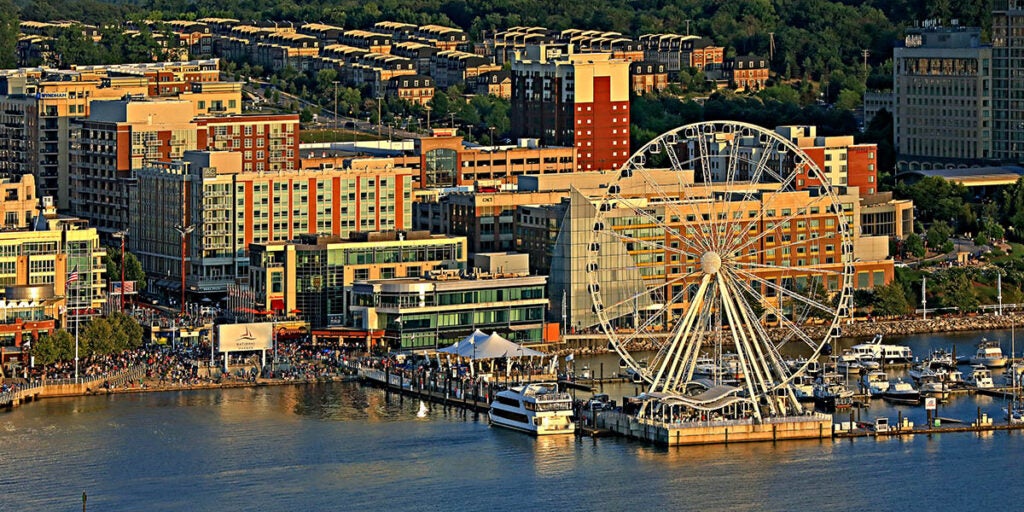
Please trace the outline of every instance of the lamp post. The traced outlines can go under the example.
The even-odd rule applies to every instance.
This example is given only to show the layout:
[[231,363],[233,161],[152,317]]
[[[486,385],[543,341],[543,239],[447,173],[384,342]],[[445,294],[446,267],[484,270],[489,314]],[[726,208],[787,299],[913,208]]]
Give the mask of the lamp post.
[[183,316],[186,312],[185,296],[186,276],[186,250],[187,236],[193,231],[195,227],[192,223],[188,225],[175,225],[174,228],[179,234],[181,238],[181,294],[180,298],[181,302],[181,313]]
[[494,134],[496,127],[494,126],[490,126],[488,127],[490,134],[490,145],[493,146],[495,145],[494,138]]
[[120,239],[121,250],[120,267],[120,292],[119,303],[120,311],[124,313],[124,300],[125,288],[124,284],[125,280],[125,245],[129,230],[125,229],[117,232],[112,235],[115,238]]
[[338,128],[338,102],[337,98],[338,94],[338,87],[339,81],[336,80],[332,82],[334,86],[334,129],[337,130]]

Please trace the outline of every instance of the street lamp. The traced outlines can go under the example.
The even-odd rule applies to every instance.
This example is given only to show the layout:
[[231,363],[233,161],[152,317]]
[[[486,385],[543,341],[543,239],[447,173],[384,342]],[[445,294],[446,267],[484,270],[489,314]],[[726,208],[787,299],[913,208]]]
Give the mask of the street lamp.
[[175,225],[174,228],[179,234],[181,238],[181,294],[180,298],[181,302],[181,313],[183,316],[186,312],[185,307],[186,265],[186,248],[187,236],[194,230],[195,226],[193,223],[188,225]]
[[338,87],[339,81],[336,80],[332,82],[334,86],[334,129],[337,130],[338,128]]
[[129,231],[127,228],[112,235],[115,238],[120,239],[121,250],[120,267],[120,295],[119,299],[120,307],[120,311],[124,313],[125,275],[125,243]]

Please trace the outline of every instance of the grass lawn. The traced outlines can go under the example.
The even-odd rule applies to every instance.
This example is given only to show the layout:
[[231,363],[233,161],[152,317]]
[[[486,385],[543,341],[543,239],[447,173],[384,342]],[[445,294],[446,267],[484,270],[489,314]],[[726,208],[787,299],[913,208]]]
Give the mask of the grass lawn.
[[303,130],[300,134],[300,143],[344,142],[382,140],[375,135],[346,129],[311,129],[309,130]]

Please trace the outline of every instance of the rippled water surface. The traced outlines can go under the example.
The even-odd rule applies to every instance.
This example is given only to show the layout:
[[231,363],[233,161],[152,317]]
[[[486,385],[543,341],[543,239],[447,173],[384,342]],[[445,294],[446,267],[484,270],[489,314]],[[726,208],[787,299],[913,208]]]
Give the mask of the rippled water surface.
[[[666,449],[620,439],[535,438],[487,426],[485,417],[433,407],[425,418],[417,418],[418,401],[385,396],[385,392],[351,383],[44,400],[0,415],[0,510],[81,510],[81,492],[87,491],[89,510],[862,510],[1018,510],[1024,495],[1024,433],[956,434],[880,440],[868,439],[675,448]],[[969,419],[979,407],[994,415],[1002,404],[997,399],[962,397],[945,406],[941,415]],[[862,414],[896,417],[898,413],[922,421],[922,409],[875,404]],[[905,339],[919,353],[929,346],[948,346],[960,337],[930,337]],[[607,374],[618,371],[615,357],[591,360],[594,367],[606,359]],[[960,340],[967,351],[977,334]],[[611,391],[632,392],[626,384]]]

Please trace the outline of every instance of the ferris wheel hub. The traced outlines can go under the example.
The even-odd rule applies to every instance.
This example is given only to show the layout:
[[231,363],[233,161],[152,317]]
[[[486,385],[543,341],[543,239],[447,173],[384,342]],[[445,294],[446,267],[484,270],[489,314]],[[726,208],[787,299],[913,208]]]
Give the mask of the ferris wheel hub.
[[705,274],[714,274],[718,272],[722,264],[722,258],[717,252],[711,251],[707,251],[701,257],[701,263],[702,269]]

